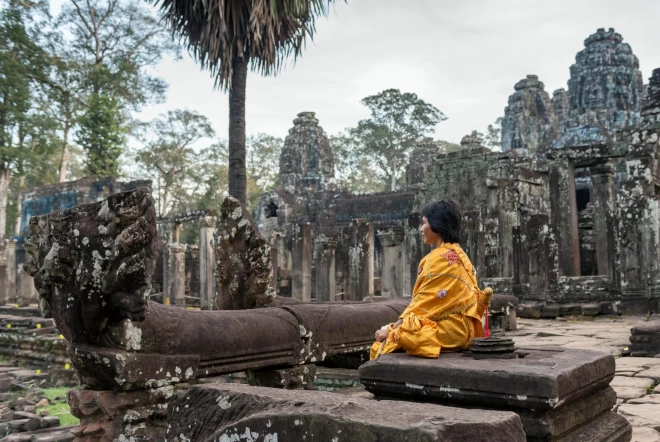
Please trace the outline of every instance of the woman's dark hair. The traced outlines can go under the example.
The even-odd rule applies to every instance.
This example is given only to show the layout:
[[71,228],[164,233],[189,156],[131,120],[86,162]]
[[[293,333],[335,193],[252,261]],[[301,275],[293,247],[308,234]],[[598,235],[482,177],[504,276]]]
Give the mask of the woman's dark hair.
[[460,210],[457,202],[451,199],[444,199],[429,203],[421,210],[422,216],[426,217],[430,226],[432,231],[440,235],[445,243],[458,243],[460,234],[461,218]]

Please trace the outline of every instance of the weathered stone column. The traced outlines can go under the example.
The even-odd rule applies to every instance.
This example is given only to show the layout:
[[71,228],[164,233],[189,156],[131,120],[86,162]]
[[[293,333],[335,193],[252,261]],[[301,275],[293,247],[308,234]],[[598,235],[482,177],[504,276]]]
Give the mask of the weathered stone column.
[[348,290],[349,300],[356,301],[360,301],[374,295],[374,228],[373,224],[361,219],[352,221],[351,226],[351,240],[349,252],[349,282]]
[[296,298],[304,302],[311,302],[311,272],[312,250],[311,225],[307,224],[300,224],[296,226],[295,236],[293,240],[292,263],[292,297]]
[[173,304],[179,306],[185,306],[185,253],[186,247],[182,244],[171,243],[168,245],[169,251],[169,297],[164,299],[164,304],[166,305]]
[[[594,231],[596,236],[596,257],[598,272],[599,275],[606,275],[611,279],[615,277],[616,271],[616,267],[615,257],[617,233],[615,227],[616,225],[615,214],[616,207],[614,189],[614,167],[610,162],[605,164],[598,165],[591,168],[591,174],[593,185],[594,214],[593,212]],[[612,279],[611,283],[618,286]]]
[[559,258],[559,269],[562,276],[580,276],[580,258],[576,196],[574,170],[574,166],[570,161],[561,159],[551,162],[549,168],[549,184],[552,219],[552,224],[557,227],[560,235],[557,239]]
[[15,301],[17,293],[17,274],[16,251],[16,247],[17,243],[16,240],[9,239],[6,244],[7,272],[7,296],[6,303],[12,303]]
[[21,265],[20,274],[20,296],[18,304],[22,306],[26,306],[32,304],[38,304],[39,296],[34,284],[34,278],[27,273],[25,271]]
[[216,226],[216,216],[206,216],[199,219],[200,229],[199,248],[200,270],[200,305],[202,310],[215,309],[215,303],[216,281],[214,274],[215,258],[213,244],[213,233]]
[[399,226],[394,226],[377,231],[382,247],[382,261],[381,284],[382,296],[391,297],[402,297],[406,288],[404,282],[404,271],[407,267],[406,258],[403,248],[404,234],[403,228]]
[[320,257],[320,261],[317,265],[315,294],[317,302],[334,301],[336,289],[335,258],[337,239],[330,237],[323,237],[316,240],[321,243],[322,250]]

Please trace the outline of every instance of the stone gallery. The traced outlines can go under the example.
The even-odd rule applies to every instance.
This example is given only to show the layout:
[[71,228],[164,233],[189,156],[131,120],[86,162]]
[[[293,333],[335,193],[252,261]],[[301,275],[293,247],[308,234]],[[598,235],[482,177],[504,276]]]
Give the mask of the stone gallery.
[[[34,190],[23,198],[23,242],[5,241],[0,252],[0,278],[3,303],[37,304],[46,321],[11,319],[3,309],[0,320],[28,328],[41,325],[62,336],[51,348],[38,334],[1,339],[3,354],[46,361],[50,356],[73,366],[80,385],[68,391],[68,403],[79,422],[68,437],[51,429],[54,420],[19,419],[16,401],[5,427],[8,441],[230,441],[488,441],[627,442],[633,439],[633,425],[616,410],[623,400],[615,383],[619,365],[611,353],[576,348],[515,343],[508,332],[516,329],[517,316],[551,318],[566,315],[588,318],[658,312],[660,283],[660,68],[645,87],[637,59],[619,34],[601,29],[587,39],[572,68],[567,91],[557,90],[551,99],[538,77],[530,75],[515,85],[502,122],[502,153],[487,150],[475,136],[465,136],[457,152],[445,153],[430,139],[413,150],[404,191],[353,196],[335,185],[333,155],[327,138],[313,112],[299,113],[281,151],[279,188],[262,196],[253,218],[243,204],[229,196],[219,208],[158,218],[149,182],[86,181]],[[420,239],[421,206],[440,197],[453,197],[462,205],[461,244],[476,267],[480,287],[494,287],[489,316],[496,336],[476,339],[469,350],[425,360],[396,352],[365,362],[377,328],[395,321],[408,304],[420,259],[431,250]],[[660,323],[651,321],[632,328],[628,353],[641,357],[660,355]],[[198,222],[200,237],[196,250],[179,243],[182,223]],[[323,375],[335,386],[351,377],[352,388],[317,391]],[[649,373],[645,392],[633,398],[652,394],[660,375]],[[653,419],[639,427],[660,427]],[[649,361],[643,369],[651,373],[656,365]],[[629,367],[632,381],[639,370]]]

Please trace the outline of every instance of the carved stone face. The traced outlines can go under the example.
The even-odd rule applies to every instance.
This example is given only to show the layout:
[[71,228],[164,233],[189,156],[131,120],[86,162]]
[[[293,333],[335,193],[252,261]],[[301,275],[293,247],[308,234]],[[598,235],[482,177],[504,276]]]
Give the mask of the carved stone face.
[[134,191],[114,195],[106,200],[32,218],[30,222],[30,236],[26,241],[25,248],[29,255],[25,268],[35,279],[35,285],[40,295],[40,306],[44,315],[53,317],[59,329],[68,340],[75,343],[94,343],[100,338],[106,328],[124,318],[137,321],[144,320],[146,302],[154,269],[155,238],[156,234],[154,204],[150,189],[141,188]]

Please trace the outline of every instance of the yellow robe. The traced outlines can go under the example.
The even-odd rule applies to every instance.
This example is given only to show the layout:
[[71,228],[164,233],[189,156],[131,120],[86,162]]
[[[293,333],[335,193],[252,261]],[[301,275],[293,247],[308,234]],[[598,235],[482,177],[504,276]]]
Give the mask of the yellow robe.
[[392,329],[393,324],[387,325],[388,337],[383,343],[375,342],[371,349],[370,358],[374,359],[381,355],[401,349],[414,356],[430,358],[437,358],[441,351],[456,351],[468,348],[474,338],[483,336],[482,319],[488,301],[478,287],[475,272],[470,260],[458,244],[444,244],[434,250],[421,260],[411,302],[400,317],[403,321],[399,327]]

